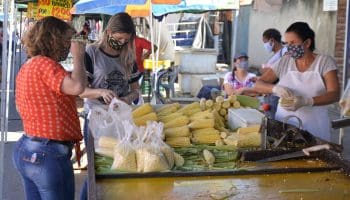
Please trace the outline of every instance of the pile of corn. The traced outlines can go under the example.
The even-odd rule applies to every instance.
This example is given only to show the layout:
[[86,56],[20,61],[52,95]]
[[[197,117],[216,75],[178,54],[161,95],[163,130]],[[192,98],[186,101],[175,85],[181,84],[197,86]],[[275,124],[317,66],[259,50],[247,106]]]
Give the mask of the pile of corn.
[[226,137],[223,137],[223,140],[225,144],[235,146],[239,148],[259,147],[261,144],[261,134],[259,133],[260,125],[256,126],[250,127],[243,127],[238,129],[237,132],[232,133],[231,135],[227,135]]
[[132,115],[134,122],[137,126],[145,126],[147,123],[147,121],[158,121],[157,115],[154,111],[152,106],[148,103],[146,103],[138,107],[134,110],[132,111]]

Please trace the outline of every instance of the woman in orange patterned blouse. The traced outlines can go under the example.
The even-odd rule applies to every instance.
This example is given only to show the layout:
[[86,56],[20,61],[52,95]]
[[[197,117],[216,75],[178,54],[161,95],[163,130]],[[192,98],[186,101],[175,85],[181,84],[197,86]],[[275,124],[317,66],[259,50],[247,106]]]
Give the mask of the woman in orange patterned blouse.
[[[83,92],[86,84],[86,79],[84,63],[84,59],[85,45],[80,42],[70,42],[76,31],[70,25],[61,20],[54,17],[45,17],[37,22],[31,30],[25,35],[24,42],[27,54],[30,58],[21,68],[16,79],[16,105],[22,119],[25,133],[17,143],[14,150],[13,158],[15,165],[21,176],[24,186],[27,199],[37,200],[41,199],[74,200],[74,175],[72,165],[70,159],[73,145],[82,139],[81,130],[76,108],[75,97]],[[66,59],[71,50],[73,57],[73,62],[74,68],[72,72],[67,72],[59,62]]]

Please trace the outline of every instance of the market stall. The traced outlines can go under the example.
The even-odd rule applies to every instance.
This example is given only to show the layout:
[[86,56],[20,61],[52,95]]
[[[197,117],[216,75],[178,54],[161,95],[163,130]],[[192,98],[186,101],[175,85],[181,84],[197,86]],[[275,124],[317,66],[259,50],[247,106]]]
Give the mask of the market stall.
[[[88,148],[89,199],[110,199],[116,197],[123,199],[137,199],[141,197],[148,199],[205,199],[242,198],[252,199],[267,196],[272,198],[285,199],[297,197],[309,198],[337,196],[347,198],[350,187],[350,182],[346,174],[349,174],[350,165],[337,154],[343,150],[341,146],[324,141],[299,128],[269,119],[259,122],[259,119],[265,119],[259,110],[259,103],[253,98],[246,96],[230,96],[227,100],[220,96],[213,100],[204,100],[186,105],[180,105],[176,103],[163,106],[153,106],[145,104],[132,110],[119,103],[106,108],[99,108],[92,110],[90,127],[91,133]],[[262,159],[278,156],[287,156],[307,148],[322,145],[310,157],[303,155],[298,159],[274,162],[267,162]],[[123,109],[123,117],[117,117],[118,109]],[[299,179],[306,176],[310,178],[298,184]],[[242,110],[249,115],[235,115]],[[170,160],[169,153],[174,155]],[[128,109],[131,114],[126,114]],[[332,189],[328,188],[332,183]],[[164,151],[165,146],[168,151]]]

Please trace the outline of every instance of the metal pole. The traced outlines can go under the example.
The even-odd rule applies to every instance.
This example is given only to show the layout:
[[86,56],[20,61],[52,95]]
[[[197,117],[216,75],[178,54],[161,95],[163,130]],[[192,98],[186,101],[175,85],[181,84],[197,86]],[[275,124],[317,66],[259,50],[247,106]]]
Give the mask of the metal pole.
[[238,31],[237,30],[238,25],[239,9],[237,9],[233,15],[234,15],[234,19],[232,20],[234,20],[232,24],[232,35],[231,39],[232,37],[231,52],[231,66],[233,69],[233,59],[236,53],[237,34]]
[[1,105],[0,112],[1,121],[1,125],[0,152],[0,196],[2,200],[3,191],[3,187],[4,167],[4,154],[5,136],[7,132],[7,120],[6,116],[7,104],[7,100],[6,89],[8,84],[7,79],[7,61],[8,63],[7,54],[7,46],[8,36],[7,32],[8,22],[8,2],[9,1],[5,0],[3,2],[3,9],[4,17],[3,26],[2,57],[2,71],[1,92]]
[[[349,34],[350,30],[349,24],[350,8],[350,0],[347,0],[346,9],[346,23],[345,33],[344,50],[343,69],[342,87],[342,91],[344,91],[348,83],[349,64],[350,54],[349,48],[350,46],[349,42],[350,42]],[[344,128],[341,128],[339,131],[339,139],[338,143],[341,144],[342,144],[344,133]],[[341,119],[343,117],[341,113],[340,116]]]

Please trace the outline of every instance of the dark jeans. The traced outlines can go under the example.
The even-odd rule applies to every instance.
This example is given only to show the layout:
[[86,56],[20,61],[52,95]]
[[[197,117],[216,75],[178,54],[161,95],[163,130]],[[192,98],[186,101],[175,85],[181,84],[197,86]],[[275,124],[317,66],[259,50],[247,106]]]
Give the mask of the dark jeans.
[[278,96],[275,96],[271,94],[270,95],[266,95],[264,99],[264,102],[269,104],[270,106],[270,110],[265,113],[270,117],[270,118],[275,119],[275,116],[277,109],[279,98]]
[[16,168],[19,172],[21,176],[27,200],[74,200],[74,195],[75,189],[73,168],[71,160],[72,150],[73,145],[67,145],[50,141],[45,139],[41,141],[34,140],[26,136],[22,136],[15,146],[13,154],[13,160]]

